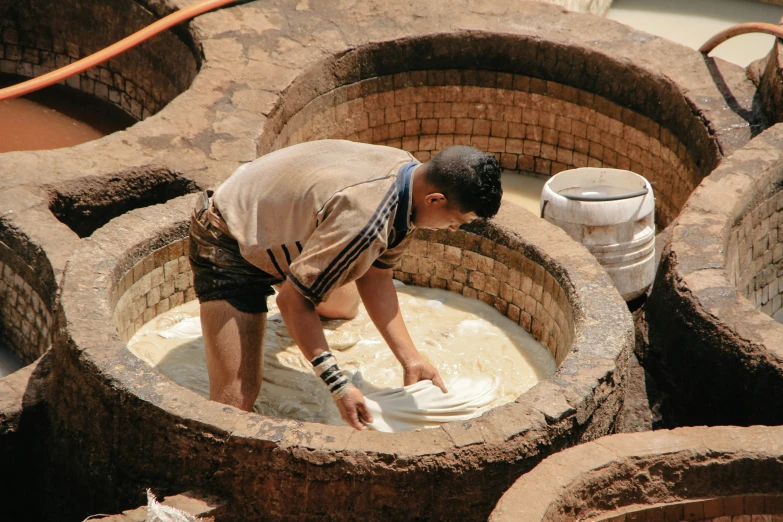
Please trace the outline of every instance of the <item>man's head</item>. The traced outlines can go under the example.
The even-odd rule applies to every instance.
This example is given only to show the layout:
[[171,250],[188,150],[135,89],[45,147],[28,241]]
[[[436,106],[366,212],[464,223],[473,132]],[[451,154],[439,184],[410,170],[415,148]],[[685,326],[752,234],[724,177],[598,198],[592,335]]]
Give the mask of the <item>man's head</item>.
[[413,191],[413,221],[416,226],[424,228],[456,228],[477,218],[490,218],[496,214],[500,206],[502,191],[500,180],[500,167],[495,157],[468,146],[453,146],[445,149],[433,158],[416,169]]

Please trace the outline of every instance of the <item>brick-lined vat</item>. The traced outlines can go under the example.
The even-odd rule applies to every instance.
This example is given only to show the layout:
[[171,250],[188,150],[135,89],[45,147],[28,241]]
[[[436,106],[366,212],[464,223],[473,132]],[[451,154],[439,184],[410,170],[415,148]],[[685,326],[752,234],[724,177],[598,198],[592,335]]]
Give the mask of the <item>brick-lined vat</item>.
[[[27,77],[39,76],[83,58],[112,44],[156,21],[160,17],[138,2],[123,0],[84,2],[53,2],[34,0],[14,3],[4,8],[0,20],[0,72]],[[141,120],[157,112],[176,96],[188,88],[198,70],[198,54],[194,52],[192,39],[186,32],[177,30],[176,34],[168,32],[107,62],[66,80],[67,85],[115,105],[137,120]]]
[[783,420],[783,326],[769,317],[780,311],[783,287],[783,157],[780,149],[783,125],[778,125],[761,134],[723,162],[694,193],[680,216],[665,250],[661,270],[647,305],[650,348],[646,366],[664,377],[658,381],[663,390],[678,399],[669,405],[676,422],[692,424],[780,424]]
[[[657,76],[578,47],[561,47],[557,43],[498,34],[464,34],[414,38],[362,47],[311,69],[294,82],[280,110],[273,114],[274,133],[259,141],[260,152],[315,139],[338,138],[387,145],[410,151],[423,162],[451,144],[470,145],[496,155],[504,168],[552,175],[572,167],[609,167],[631,170],[656,183],[656,216],[660,227],[666,227],[677,215],[694,188],[721,160],[721,147],[730,148],[740,132],[760,123],[759,114],[732,132],[720,122],[705,123],[678,89]],[[489,69],[476,69],[476,62]],[[729,114],[715,117],[732,119]]]
[[783,521],[783,489],[779,481],[783,468],[783,428],[777,427],[708,427],[656,431],[642,434],[608,436],[547,458],[532,471],[522,476],[503,496],[490,517],[490,522],[569,522],[575,520],[610,522],[644,521],[649,522],[709,521],[716,522]]
[[[228,499],[229,520],[302,518],[339,519],[346,513],[369,520],[384,520],[393,514],[410,518],[479,520],[486,517],[500,494],[518,475],[552,452],[611,432],[624,399],[625,379],[634,335],[630,315],[598,264],[563,232],[507,204],[495,221],[472,226],[469,232],[431,232],[419,235],[395,275],[413,284],[446,288],[486,301],[530,331],[551,350],[559,365],[557,373],[508,405],[502,406],[471,422],[444,425],[438,429],[396,434],[357,432],[348,427],[297,422],[244,413],[208,400],[180,387],[133,356],[123,344],[145,320],[193,297],[186,251],[187,216],[193,197],[182,197],[160,206],[134,210],[97,231],[75,256],[66,273],[62,300],[64,328],[58,330],[49,402],[55,423],[54,462],[70,461],[68,478],[61,477],[78,513],[105,510],[128,504],[147,486],[170,491],[201,489]],[[406,492],[405,506],[399,503],[400,492]]]

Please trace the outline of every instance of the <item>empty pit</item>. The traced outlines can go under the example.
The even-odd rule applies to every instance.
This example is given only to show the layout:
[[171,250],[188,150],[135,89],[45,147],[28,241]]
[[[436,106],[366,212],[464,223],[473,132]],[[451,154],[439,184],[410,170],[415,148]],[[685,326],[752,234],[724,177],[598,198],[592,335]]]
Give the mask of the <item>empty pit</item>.
[[66,225],[81,238],[87,237],[114,218],[134,209],[159,204],[186,194],[200,190],[196,183],[166,170],[150,168],[117,173],[107,177],[95,178],[82,178],[77,181],[64,184],[50,186],[48,190],[50,197],[49,209],[59,221]]
[[[293,421],[239,412],[182,388],[131,354],[124,344],[143,323],[176,305],[194,298],[187,256],[187,219],[193,197],[181,197],[163,205],[130,211],[97,231],[69,265],[63,296],[64,319],[70,326],[59,336],[53,381],[52,413],[58,422],[56,460],[90,459],[90,473],[67,478],[75,491],[87,483],[96,494],[91,499],[74,499],[74,506],[96,512],[138,502],[137,493],[150,486],[168,491],[194,489],[211,492],[229,500],[230,520],[244,520],[262,515],[271,519],[319,516],[329,520],[349,511],[370,520],[381,520],[393,513],[435,519],[484,518],[513,477],[558,449],[611,432],[623,401],[633,333],[630,315],[599,265],[559,230],[505,205],[496,220],[458,232],[430,232],[419,235],[394,276],[410,284],[445,288],[488,303],[527,330],[553,353],[559,368],[552,378],[541,382],[516,400],[469,422],[448,424],[436,429],[399,433],[357,432],[348,427]],[[418,491],[403,507],[398,503],[399,491]],[[107,477],[106,487],[91,482],[93,473]],[[435,481],[442,485],[437,494],[428,485]],[[294,504],[289,499],[305,496],[308,501]],[[94,399],[87,406],[80,398],[87,394]]]
[[695,192],[679,219],[664,253],[662,265],[647,307],[650,347],[648,367],[666,377],[660,381],[665,392],[676,398],[669,405],[673,418],[681,424],[782,424],[783,415],[783,326],[772,318],[781,316],[783,261],[783,165],[780,148],[783,126],[778,125],[764,132],[726,160]]

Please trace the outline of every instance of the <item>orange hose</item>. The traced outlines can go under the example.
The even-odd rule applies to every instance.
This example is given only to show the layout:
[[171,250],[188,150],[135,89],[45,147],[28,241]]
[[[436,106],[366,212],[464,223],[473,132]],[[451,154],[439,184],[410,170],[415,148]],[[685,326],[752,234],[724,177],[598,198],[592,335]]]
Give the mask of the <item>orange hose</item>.
[[104,62],[181,22],[226,5],[233,3],[238,0],[203,0],[168,15],[118,42],[95,53],[63,67],[40,76],[6,88],[0,89],[0,101],[24,95],[39,89],[49,86]]
[[700,52],[707,54],[720,44],[735,36],[754,32],[758,32],[772,35],[778,38],[783,38],[783,27],[768,23],[745,23],[733,26],[721,31],[704,43],[699,49]]

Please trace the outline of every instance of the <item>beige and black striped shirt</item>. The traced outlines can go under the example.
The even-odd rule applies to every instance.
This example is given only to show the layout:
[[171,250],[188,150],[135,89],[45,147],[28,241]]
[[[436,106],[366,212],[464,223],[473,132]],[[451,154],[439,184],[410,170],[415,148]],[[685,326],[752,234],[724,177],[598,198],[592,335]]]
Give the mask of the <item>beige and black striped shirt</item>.
[[323,140],[296,145],[273,152],[240,167],[215,191],[214,202],[232,235],[237,239],[243,257],[262,270],[283,280],[287,277],[301,293],[316,305],[327,298],[333,290],[360,277],[373,265],[390,269],[402,254],[410,234],[411,193],[410,176],[418,162],[407,152],[389,147],[336,140]]

